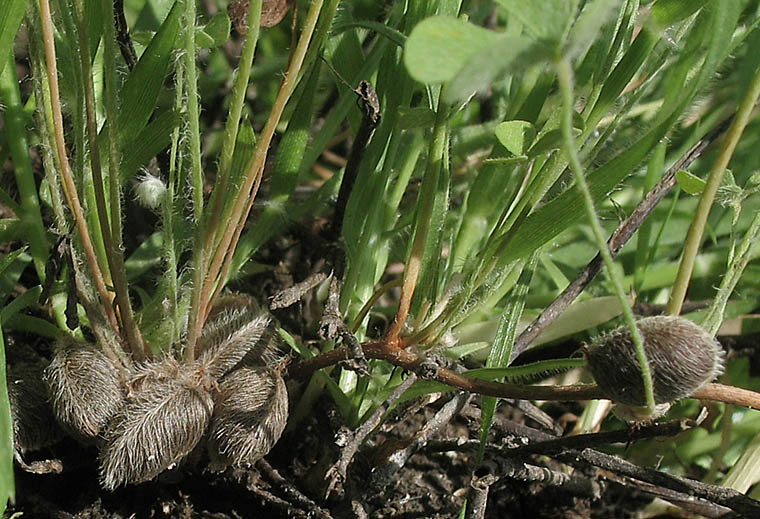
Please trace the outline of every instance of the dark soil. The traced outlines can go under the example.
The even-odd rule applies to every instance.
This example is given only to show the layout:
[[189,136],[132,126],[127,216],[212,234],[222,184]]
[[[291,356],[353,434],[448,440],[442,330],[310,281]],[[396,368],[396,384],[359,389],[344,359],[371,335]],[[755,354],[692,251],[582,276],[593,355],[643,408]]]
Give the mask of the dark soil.
[[[354,460],[349,472],[350,483],[336,496],[323,500],[325,467],[336,461],[339,451],[334,441],[338,421],[328,402],[324,399],[315,408],[310,422],[282,439],[266,460],[287,482],[278,481],[273,471],[261,464],[248,470],[236,469],[216,475],[200,467],[183,467],[163,473],[156,481],[124,487],[112,492],[103,491],[98,485],[97,454],[95,447],[83,447],[67,439],[48,450],[39,452],[26,462],[53,456],[60,459],[63,466],[62,474],[33,475],[17,469],[17,502],[8,512],[22,512],[25,517],[76,518],[213,518],[217,519],[259,517],[355,517],[350,508],[349,494],[358,495],[369,518],[457,517],[468,493],[476,453],[464,452],[420,452],[414,455],[384,489],[366,490],[374,461],[387,445],[402,442],[413,435],[434,413],[439,406],[435,403],[400,422],[391,431],[374,434]],[[601,485],[605,490],[599,500],[578,496],[545,483],[532,483],[504,478],[490,488],[486,517],[513,518],[626,518],[635,516],[635,511],[652,499],[645,497],[636,498],[630,491],[616,485]],[[479,423],[475,418],[480,412],[473,404],[464,414],[473,418],[457,417],[439,438],[477,438]],[[603,481],[594,469],[585,474],[598,483]],[[501,415],[511,414],[509,406],[502,406]]]

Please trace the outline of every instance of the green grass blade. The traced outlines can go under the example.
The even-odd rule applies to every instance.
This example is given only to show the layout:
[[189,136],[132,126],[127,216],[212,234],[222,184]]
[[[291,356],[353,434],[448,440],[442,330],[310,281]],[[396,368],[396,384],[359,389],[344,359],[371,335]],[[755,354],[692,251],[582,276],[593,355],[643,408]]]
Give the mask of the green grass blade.
[[[646,156],[672,128],[699,91],[712,77],[725,58],[731,42],[732,30],[738,17],[738,11],[734,4],[730,10],[727,3],[725,9],[717,8],[703,11],[701,18],[693,29],[686,46],[666,81],[666,90],[668,97],[673,97],[673,102],[664,104],[656,119],[658,123],[625,151],[588,175],[589,186],[595,203],[599,202],[620,182],[635,169]],[[573,223],[566,215],[579,214],[582,210],[582,199],[575,189],[568,189],[559,196],[543,206],[527,217],[522,225],[501,246],[500,263],[505,264],[542,245],[566,229]],[[698,75],[692,77],[688,76],[703,55]],[[703,49],[704,54],[696,54],[697,49]]]
[[8,390],[6,371],[6,363],[5,350],[2,327],[0,325],[0,513],[4,513],[9,500],[15,499],[15,486],[13,468],[13,433],[10,404]]
[[42,285],[37,285],[18,296],[0,310],[0,324],[4,325],[9,319],[19,312],[33,305],[37,304],[39,297],[42,292]]
[[133,141],[126,148],[129,152],[124,154],[121,170],[121,181],[124,182],[132,178],[138,170],[164,149],[170,145],[173,131],[180,123],[180,115],[173,111],[166,111],[157,116],[144,127]]
[[28,122],[24,113],[14,61],[12,56],[8,56],[9,65],[0,76],[0,100],[4,105],[4,119],[11,156],[13,160],[14,172],[22,211],[19,215],[28,234],[27,239],[38,277],[42,282],[45,278],[45,265],[49,256],[49,245],[45,227],[43,223],[34,173],[30,159],[28,135],[26,128]]
[[125,151],[129,151],[126,145],[134,141],[146,125],[154,109],[166,75],[171,64],[176,41],[179,34],[180,22],[183,11],[183,2],[176,1],[172,7],[163,23],[143,53],[127,79],[120,93],[121,104],[119,114],[120,141],[124,146]]
[[[508,366],[517,332],[517,328],[525,306],[525,301],[535,269],[539,255],[538,251],[535,251],[523,267],[517,282],[502,313],[494,342],[486,362],[486,368],[499,368]],[[482,461],[493,418],[499,398],[483,396],[481,402],[481,424],[479,458]]]
[[2,73],[9,59],[13,59],[14,41],[27,7],[28,0],[9,0],[4,2],[0,11],[0,73]]

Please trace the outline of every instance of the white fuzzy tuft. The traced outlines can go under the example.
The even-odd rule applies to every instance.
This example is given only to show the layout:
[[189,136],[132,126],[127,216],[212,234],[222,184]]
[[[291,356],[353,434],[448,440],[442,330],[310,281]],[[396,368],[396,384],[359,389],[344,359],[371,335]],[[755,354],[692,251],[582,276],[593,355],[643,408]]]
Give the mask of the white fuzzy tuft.
[[139,179],[134,189],[135,193],[135,197],[138,202],[145,207],[151,209],[158,209],[166,196],[167,187],[162,180],[148,173],[144,173]]

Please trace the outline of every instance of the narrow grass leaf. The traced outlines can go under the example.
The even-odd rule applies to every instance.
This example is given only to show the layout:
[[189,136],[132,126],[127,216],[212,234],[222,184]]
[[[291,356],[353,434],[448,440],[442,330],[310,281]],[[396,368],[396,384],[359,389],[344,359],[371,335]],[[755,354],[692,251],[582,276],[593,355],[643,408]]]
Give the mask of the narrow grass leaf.
[[[241,121],[233,155],[230,165],[230,181],[227,187],[227,196],[232,196],[237,192],[240,183],[249,163],[253,157],[256,147],[256,139],[253,128],[249,120],[247,118]],[[225,207],[225,217],[232,207]]]
[[10,317],[5,324],[5,328],[16,330],[23,333],[27,333],[51,339],[59,339],[65,332],[47,320],[28,315],[17,313]]
[[[518,326],[525,306],[525,301],[539,255],[538,250],[531,255],[529,260],[524,264],[516,285],[512,290],[502,313],[494,342],[486,362],[486,368],[507,367],[511,357]],[[481,402],[481,425],[479,457],[482,460],[497,404],[499,399],[495,397],[483,396]]]
[[398,127],[402,129],[427,128],[432,126],[434,123],[436,113],[429,108],[420,106],[411,108],[405,107],[400,107],[399,112]]
[[[738,4],[733,1],[703,12],[703,16],[692,30],[685,48],[667,80],[667,94],[677,98],[676,103],[665,103],[657,117],[658,123],[626,150],[588,175],[589,186],[595,203],[601,200],[636,167],[670,130],[697,93],[712,76],[725,58],[730,45],[732,31],[739,14]],[[568,215],[580,214],[582,207],[581,197],[575,189],[568,189],[559,196],[529,215],[516,232],[502,246],[503,255],[500,259],[500,264],[505,264],[540,246],[570,226],[572,222]],[[699,73],[692,78],[688,75],[695,65],[698,56],[704,56]],[[696,55],[691,49],[704,49],[703,53]]]
[[128,281],[133,282],[137,280],[140,276],[151,269],[159,266],[162,260],[161,251],[162,253],[164,233],[160,232],[155,232],[142,242],[129,257],[125,262],[126,275]]
[[[651,245],[651,240],[653,225],[653,219],[647,218],[638,231],[637,248],[635,254],[634,283],[633,287],[636,292],[640,291],[648,268],[650,257],[650,251],[657,248]],[[642,198],[655,185],[664,168],[665,158],[668,146],[666,142],[661,142],[655,149],[649,161],[643,187]]]
[[12,160],[20,204],[23,210],[18,213],[26,231],[30,250],[39,279],[44,280],[46,263],[49,255],[49,245],[45,227],[42,218],[36,180],[29,152],[29,141],[27,129],[29,122],[23,106],[14,59],[10,56],[10,66],[0,74],[0,103],[4,104],[3,113],[8,146]]
[[13,44],[28,4],[28,0],[9,0],[3,3],[2,9],[0,9],[0,73],[2,73],[4,68],[13,54],[14,45]]
[[555,359],[543,361],[539,361],[514,367],[500,367],[472,369],[464,373],[465,376],[482,380],[492,381],[503,380],[510,383],[534,383],[543,379],[574,368],[584,367],[586,362],[584,358],[569,358],[567,359]]
[[157,116],[144,127],[133,141],[125,148],[130,152],[124,154],[121,172],[123,183],[133,177],[140,167],[145,165],[160,152],[170,145],[173,130],[180,124],[180,115],[173,111],[166,111]]
[[571,31],[565,53],[572,58],[584,56],[592,44],[597,38],[603,26],[607,23],[612,20],[616,10],[622,4],[621,0],[592,0],[585,5],[583,9]]
[[0,324],[6,323],[12,316],[30,306],[38,304],[39,297],[42,292],[42,285],[37,285],[18,296],[0,310]]
[[11,413],[6,374],[6,363],[5,350],[2,327],[0,325],[0,514],[5,511],[8,501],[14,499],[15,495],[15,487],[13,465],[13,432],[11,418]]
[[681,0],[659,0],[652,6],[651,19],[661,28],[667,27],[685,19],[695,13],[706,4],[709,0],[692,0],[688,2],[684,2]]
[[407,36],[397,30],[382,23],[366,20],[359,20],[353,22],[345,23],[334,26],[331,30],[331,35],[334,36],[352,28],[356,28],[356,27],[368,29],[386,38],[397,45],[398,47],[403,48],[407,40]]
[[121,105],[119,112],[120,141],[125,145],[134,141],[146,125],[153,111],[171,63],[176,40],[179,32],[183,6],[182,2],[176,1],[166,18],[131,72],[120,93]]
[[13,252],[0,259],[0,304],[2,304],[13,291],[15,286],[24,270],[28,264],[32,259],[30,255],[26,253],[26,247]]
[[304,85],[292,116],[278,147],[275,157],[270,186],[270,199],[284,201],[280,200],[290,196],[298,184],[301,165],[308,142],[314,108],[314,100],[317,89],[321,62],[315,61]]
[[21,219],[17,218],[2,218],[0,221],[0,243],[9,243],[22,240],[28,237],[28,230]]

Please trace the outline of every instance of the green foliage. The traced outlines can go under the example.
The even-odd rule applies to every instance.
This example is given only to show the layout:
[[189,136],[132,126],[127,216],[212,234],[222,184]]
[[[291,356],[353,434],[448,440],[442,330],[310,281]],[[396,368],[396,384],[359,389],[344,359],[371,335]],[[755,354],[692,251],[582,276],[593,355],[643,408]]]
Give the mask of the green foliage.
[[[201,325],[215,296],[226,287],[250,291],[263,302],[269,295],[259,277],[272,278],[282,259],[277,255],[281,245],[330,216],[343,171],[330,157],[347,155],[361,119],[355,93],[334,76],[331,66],[354,88],[363,79],[375,86],[382,118],[363,154],[342,227],[346,261],[340,305],[347,323],[356,323],[358,339],[380,339],[394,321],[399,295],[373,299],[381,284],[403,280],[402,298],[411,312],[398,329],[403,339],[420,348],[440,347],[451,359],[482,363],[467,375],[490,380],[531,377],[582,364],[578,359],[553,359],[522,374],[510,362],[510,349],[522,327],[561,293],[599,249],[589,230],[585,202],[569,175],[570,149],[576,149],[602,230],[608,235],[617,225],[613,207],[629,214],[666,169],[731,112],[750,86],[758,62],[759,16],[746,1],[610,0],[504,0],[466,3],[411,0],[368,13],[349,1],[302,2],[298,34],[304,35],[299,60],[291,56],[290,14],[282,24],[243,37],[231,30],[227,12],[206,13],[182,2],[126,2],[139,60],[131,71],[123,60],[96,12],[87,24],[93,78],[83,77],[75,44],[79,32],[67,0],[54,1],[66,145],[85,220],[95,243],[95,264],[103,270],[108,296],[118,292],[135,306],[134,327],[153,350],[184,350],[191,326]],[[54,247],[49,231],[73,236],[76,259],[91,272],[74,211],[61,193],[64,168],[55,152],[57,134],[38,11],[16,0],[0,13],[0,95],[6,119],[0,138],[0,163],[11,159],[15,175],[0,186],[0,202],[10,210],[0,223],[0,234],[13,251],[0,259],[0,319],[7,333],[34,330],[48,338],[66,332],[63,300],[70,274],[59,270],[47,281],[44,267]],[[621,302],[610,299],[614,277],[641,302],[661,304],[675,281],[684,236],[694,214],[697,196],[718,152],[711,150],[678,174],[679,187],[651,215],[605,277],[592,283],[580,300],[533,347],[570,337],[583,340],[624,311]],[[749,123],[730,162],[733,182],[725,182],[706,224],[707,234],[691,279],[690,299],[723,301],[708,317],[713,324],[757,308],[757,250],[745,246],[758,227],[752,216],[758,207],[755,157],[760,125]],[[338,367],[314,375],[292,413],[295,424],[326,391],[350,425],[359,424],[402,380],[387,362],[373,362],[367,378]],[[302,327],[284,334],[295,354],[309,358],[336,346],[316,339],[315,318],[305,306]],[[146,168],[166,187],[167,199],[151,213],[133,203],[132,190]],[[30,85],[19,84],[9,51],[24,12],[28,12]],[[84,85],[92,79],[99,135],[93,145],[87,139]],[[96,205],[96,148],[102,156],[103,211]],[[426,380],[414,384],[404,399],[446,389]],[[484,399],[483,439],[497,400]],[[49,307],[36,301],[46,280],[53,288]],[[728,441],[736,458],[748,440],[748,433]],[[573,81],[558,87],[559,65],[567,65]],[[718,296],[714,288],[728,271],[734,283]],[[693,451],[680,457],[685,465],[711,453]],[[242,57],[228,55],[230,38],[242,46]],[[29,146],[38,148],[43,165],[29,160]],[[298,264],[292,274],[298,282],[308,268]],[[115,248],[107,246],[107,231],[114,231]],[[758,385],[748,374],[735,383]],[[90,299],[106,309],[91,286]],[[752,417],[734,410],[738,422]],[[258,27],[258,11],[248,15]],[[665,463],[678,467],[673,455]]]
[[13,475],[13,429],[6,374],[5,349],[2,327],[0,325],[0,513],[4,512],[9,500],[13,501],[15,494],[15,485]]

